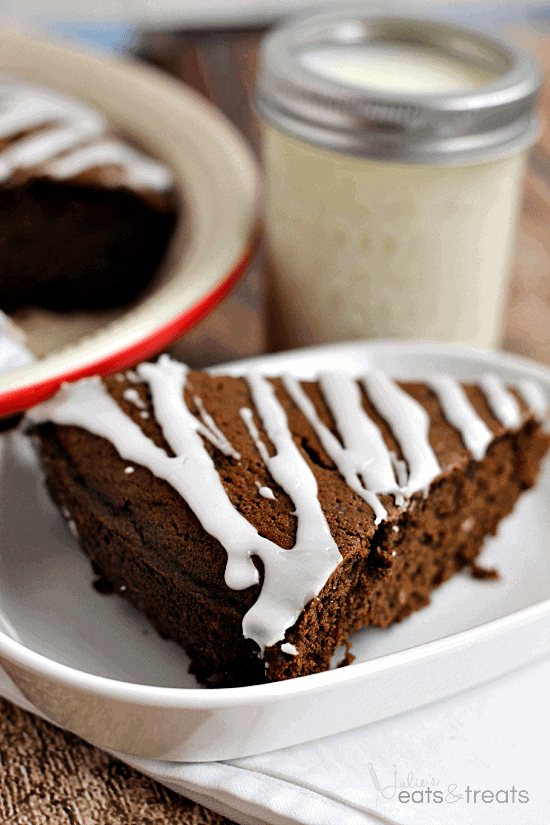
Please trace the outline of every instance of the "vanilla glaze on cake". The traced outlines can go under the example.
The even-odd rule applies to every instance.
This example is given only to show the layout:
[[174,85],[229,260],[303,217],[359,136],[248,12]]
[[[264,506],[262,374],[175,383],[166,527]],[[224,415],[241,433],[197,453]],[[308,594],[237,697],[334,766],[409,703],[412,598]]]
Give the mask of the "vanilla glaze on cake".
[[[225,548],[225,586],[239,592],[258,585],[260,578],[254,559],[260,559],[264,577],[258,595],[243,616],[242,636],[255,642],[264,653],[281,642],[301,649],[286,632],[294,628],[305,608],[320,598],[344,560],[334,534],[334,525],[321,505],[316,467],[309,458],[318,448],[303,447],[289,421],[288,408],[312,429],[339,479],[372,509],[363,534],[372,538],[390,526],[394,543],[404,528],[392,529],[430,503],[435,485],[455,468],[444,465],[445,452],[429,442],[433,418],[413,394],[378,371],[370,370],[356,379],[337,371],[322,372],[317,385],[325,410],[313,399],[307,385],[286,374],[278,385],[252,371],[242,380],[250,403],[238,406],[237,415],[249,442],[246,451],[264,466],[272,488],[282,490],[267,506],[275,507],[284,494],[290,499],[297,523],[293,545],[285,547],[264,536],[236,507],[226,489],[216,453],[221,453],[237,479],[249,476],[243,455],[209,407],[207,397],[200,397],[186,367],[163,355],[156,364],[141,364],[120,396],[135,413],[145,405],[160,426],[165,448],[144,431],[145,424],[122,407],[113,390],[126,382],[113,380],[108,388],[97,378],[64,387],[57,397],[29,413],[35,423],[51,421],[63,429],[75,426],[111,442],[120,458],[121,473],[130,460],[169,484],[187,503],[208,535]],[[484,377],[476,391],[463,387],[451,376],[440,376],[425,381],[442,412],[446,428],[455,430],[468,466],[480,466],[498,439],[513,437],[505,428],[513,429],[517,439],[527,426],[539,432],[535,419],[543,410],[543,393],[535,383],[524,384],[511,392],[496,375]],[[391,428],[396,443],[391,450],[388,436],[372,416],[383,418]],[[255,473],[247,495],[258,496],[261,485]],[[523,401],[537,398],[535,418]],[[218,379],[202,376],[207,388]],[[186,402],[186,393],[191,393],[194,413]],[[373,413],[365,407],[365,392]]]

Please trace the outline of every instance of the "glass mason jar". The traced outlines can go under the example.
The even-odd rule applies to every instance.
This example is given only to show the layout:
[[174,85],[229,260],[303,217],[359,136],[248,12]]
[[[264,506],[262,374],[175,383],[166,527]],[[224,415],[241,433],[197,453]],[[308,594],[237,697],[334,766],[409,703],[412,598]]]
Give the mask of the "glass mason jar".
[[267,36],[261,49],[256,104],[264,122],[263,151],[266,173],[265,229],[270,277],[268,315],[270,344],[274,349],[367,337],[401,337],[453,342],[487,348],[498,347],[514,247],[526,153],[539,134],[534,107],[542,76],[532,55],[492,35],[455,24],[418,17],[403,18],[369,13],[363,8],[299,19]]

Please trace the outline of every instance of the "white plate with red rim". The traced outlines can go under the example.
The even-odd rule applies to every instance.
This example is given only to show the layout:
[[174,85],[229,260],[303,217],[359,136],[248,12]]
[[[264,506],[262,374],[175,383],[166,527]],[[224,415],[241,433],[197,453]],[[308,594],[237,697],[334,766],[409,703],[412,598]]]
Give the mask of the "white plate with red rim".
[[50,396],[62,382],[97,373],[107,374],[132,365],[166,348],[213,309],[229,292],[244,271],[251,255],[257,219],[258,168],[243,138],[211,104],[182,83],[153,68],[122,58],[109,58],[69,47],[65,42],[40,40],[7,30],[0,30],[0,70],[37,82],[82,99],[103,111],[109,119],[156,157],[166,162],[173,172],[176,192],[184,207],[185,219],[179,222],[163,266],[150,290],[132,307],[109,316],[109,322],[69,344],[46,354],[33,365],[0,376],[0,418],[28,407]]
[[[177,646],[158,637],[145,620],[118,595],[103,596],[92,588],[92,572],[62,518],[46,496],[31,446],[20,435],[6,434],[0,440],[0,662],[28,699],[47,716],[91,742],[123,752],[169,760],[192,761],[237,758],[318,738],[400,713],[494,678],[550,651],[550,465],[547,461],[537,487],[523,495],[514,513],[502,523],[497,536],[487,542],[480,559],[483,565],[496,566],[502,575],[499,581],[478,581],[465,574],[457,575],[434,593],[432,604],[389,629],[364,629],[352,637],[355,662],[347,667],[275,684],[216,690],[201,689],[187,672],[188,659]],[[252,366],[272,375],[286,370],[308,379],[321,369],[342,368],[358,374],[367,366],[377,367],[398,378],[416,378],[445,371],[463,380],[474,380],[489,370],[511,383],[523,377],[537,380],[550,399],[550,370],[516,356],[432,344],[371,341],[347,343],[267,356],[222,367],[224,372],[239,373]]]

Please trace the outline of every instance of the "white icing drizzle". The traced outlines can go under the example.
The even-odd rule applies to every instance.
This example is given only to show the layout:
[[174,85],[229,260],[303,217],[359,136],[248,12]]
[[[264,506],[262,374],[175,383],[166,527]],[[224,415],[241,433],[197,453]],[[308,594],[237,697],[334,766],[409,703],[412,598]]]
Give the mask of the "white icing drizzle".
[[388,514],[378,498],[377,493],[400,493],[392,467],[389,452],[378,428],[367,415],[363,408],[359,389],[354,379],[344,373],[324,372],[319,377],[320,386],[343,442],[344,447],[330,430],[320,419],[315,408],[295,377],[287,374],[282,378],[285,389],[314,429],[324,449],[336,465],[348,485],[372,507],[375,513],[375,524],[380,523]]
[[144,419],[148,419],[150,417],[148,412],[147,411],[144,411],[140,412],[140,418]]
[[[289,617],[286,621],[284,631],[295,622],[304,606],[319,593],[328,578],[341,561],[341,555],[333,538],[317,496],[318,491],[316,479],[294,442],[284,410],[276,397],[273,385],[258,373],[250,372],[245,376],[255,406],[267,435],[276,450],[275,455],[270,456],[258,433],[255,440],[256,446],[272,477],[294,502],[297,519],[296,543],[289,551],[278,548],[278,561],[265,569],[264,582],[260,597],[247,616],[264,600],[266,613],[275,614],[284,609]],[[241,412],[244,422],[252,420],[244,407]],[[272,644],[279,639],[273,639]]]
[[421,490],[426,495],[431,482],[440,474],[441,469],[429,442],[428,436],[430,423],[428,414],[421,405],[380,371],[372,370],[360,377],[371,402],[389,425],[395,438],[399,443],[408,467],[408,481],[404,492],[407,497]]
[[133,404],[137,407],[142,410],[146,409],[146,403],[142,399],[137,390],[132,388],[129,388],[123,391],[123,398]]
[[126,475],[127,474],[132,474],[135,470],[135,468],[131,466],[127,466],[124,471]]
[[485,374],[480,379],[479,384],[484,393],[489,407],[496,418],[500,421],[503,426],[513,428],[519,427],[521,420],[521,410],[516,398],[509,391],[502,380],[494,374]]
[[222,452],[226,455],[230,456],[239,461],[241,456],[233,447],[222,431],[219,429],[211,415],[206,411],[201,398],[195,395],[193,399],[205,428],[199,428],[199,432],[206,437]]
[[297,648],[292,644],[287,642],[282,644],[280,648],[282,652],[286,653],[286,654],[294,656],[298,655],[298,651]]
[[516,387],[526,404],[540,419],[544,420],[548,416],[549,408],[549,404],[548,399],[541,387],[537,382],[531,379],[523,379],[517,382]]
[[275,496],[272,490],[268,487],[262,485],[260,481],[256,481],[255,484],[258,490],[258,492],[262,497],[270,499],[275,500]]
[[5,182],[16,169],[24,169],[37,166],[49,160],[57,154],[71,150],[101,133],[102,126],[87,119],[83,119],[78,125],[53,128],[21,139],[11,144],[0,153],[0,181]]
[[97,166],[115,165],[125,171],[127,185],[135,189],[168,190],[173,184],[172,175],[166,167],[119,140],[106,138],[107,122],[99,113],[79,102],[48,90],[3,76],[0,83],[0,139],[16,138],[21,132],[39,130],[15,140],[0,153],[0,181],[6,181],[16,170],[41,166],[41,172],[51,177],[65,179]]
[[471,404],[463,388],[457,380],[447,375],[440,375],[424,379],[427,386],[436,394],[446,419],[461,435],[463,443],[472,454],[475,460],[479,461],[485,456],[487,449],[493,438],[493,434]]
[[168,168],[146,157],[135,149],[119,140],[113,139],[94,143],[74,151],[69,154],[49,163],[46,170],[48,175],[57,179],[65,179],[73,177],[94,167],[111,165],[123,167],[126,172],[129,185],[137,189],[142,188],[148,188],[157,191],[165,191],[170,188],[173,182],[173,177]]
[[263,461],[267,465],[270,455],[265,445],[260,438],[258,430],[253,419],[253,414],[251,408],[241,408],[239,411],[240,416],[248,431]]
[[[407,484],[408,474],[408,468],[406,462],[398,457],[395,451],[390,451],[391,462],[399,485],[401,489],[405,489]],[[396,495],[396,503],[398,504],[402,503],[402,496],[400,501]]]

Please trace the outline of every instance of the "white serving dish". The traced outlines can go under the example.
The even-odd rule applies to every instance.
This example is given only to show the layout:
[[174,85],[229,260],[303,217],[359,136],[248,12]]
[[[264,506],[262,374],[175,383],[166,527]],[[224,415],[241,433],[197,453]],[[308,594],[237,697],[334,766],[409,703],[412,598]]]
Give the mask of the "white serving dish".
[[[122,598],[100,595],[91,586],[92,576],[87,562],[42,487],[31,448],[19,435],[3,436],[3,455],[0,467],[0,605],[1,609],[0,662],[28,699],[47,716],[91,742],[123,752],[170,760],[191,761],[235,758],[292,745],[379,720],[441,698],[496,677],[550,651],[550,464],[546,465],[538,486],[523,496],[515,512],[501,524],[497,537],[488,541],[481,558],[482,565],[496,565],[503,576],[499,582],[477,581],[463,573],[436,590],[431,605],[389,629],[366,629],[353,635],[354,663],[348,667],[277,684],[218,690],[201,690],[187,673],[188,658],[174,644],[162,640]],[[419,378],[433,372],[448,372],[462,379],[474,379],[489,369],[511,382],[523,376],[538,379],[550,398],[550,370],[521,358],[442,345],[372,341],[348,343],[262,357],[222,368],[236,374],[253,365],[270,375],[287,369],[307,379],[321,368],[343,368],[357,373],[368,365],[381,368],[397,378]]]
[[96,373],[106,374],[130,366],[165,349],[201,319],[227,295],[245,269],[251,255],[256,230],[258,174],[256,163],[244,139],[215,107],[183,83],[145,64],[70,47],[66,42],[41,40],[0,28],[0,70],[52,87],[91,103],[153,155],[165,161],[173,171],[176,192],[184,208],[163,266],[145,295],[129,308],[102,313],[55,314],[42,313],[29,329],[31,350],[41,351],[45,337],[71,342],[54,345],[34,364],[0,376],[0,418],[45,399],[64,381]]

